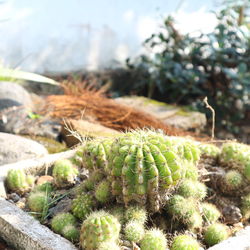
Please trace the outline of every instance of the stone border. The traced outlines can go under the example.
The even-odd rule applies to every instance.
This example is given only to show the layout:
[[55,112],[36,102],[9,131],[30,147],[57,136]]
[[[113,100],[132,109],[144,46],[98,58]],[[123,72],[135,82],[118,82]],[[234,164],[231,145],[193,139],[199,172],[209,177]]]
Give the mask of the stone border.
[[[64,158],[69,158],[73,156],[75,152],[74,150],[50,155],[40,158],[25,160],[15,163],[0,166],[0,237],[4,240],[11,246],[19,250],[63,250],[77,250],[77,248],[69,241],[59,235],[54,233],[47,227],[42,225],[32,217],[10,202],[6,200],[6,193],[4,183],[7,173],[11,169],[24,169],[26,172],[36,174],[48,169],[56,160]],[[240,231],[234,236],[208,249],[210,250],[250,250],[250,225],[244,229]]]

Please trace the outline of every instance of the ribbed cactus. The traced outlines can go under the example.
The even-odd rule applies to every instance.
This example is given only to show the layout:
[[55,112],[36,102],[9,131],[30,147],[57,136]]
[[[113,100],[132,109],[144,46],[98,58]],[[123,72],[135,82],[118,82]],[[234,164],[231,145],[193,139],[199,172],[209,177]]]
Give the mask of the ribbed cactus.
[[6,180],[7,187],[13,192],[15,192],[19,194],[23,194],[31,189],[34,183],[34,177],[25,174],[23,170],[19,169],[14,170],[13,168],[12,170],[8,171],[7,177]]
[[85,219],[88,214],[92,211],[94,205],[94,201],[93,200],[92,195],[86,194],[83,193],[83,194],[77,196],[72,202],[72,206],[71,208],[73,215],[81,220]]
[[83,154],[83,164],[91,171],[99,168],[111,183],[112,193],[116,198],[118,202],[123,202],[126,206],[131,203],[137,202],[141,205],[148,205],[150,210],[157,211],[160,207],[166,194],[172,192],[175,185],[182,179],[192,175],[193,172],[196,172],[191,179],[197,179],[197,170],[196,165],[199,159],[200,152],[195,142],[183,138],[173,137],[168,137],[160,133],[148,130],[138,130],[126,133],[114,139],[91,141],[87,142]]
[[90,214],[87,218],[83,223],[81,228],[80,239],[80,244],[83,249],[90,250],[98,249],[101,243],[106,241],[115,242],[118,240],[119,234],[121,227],[120,223],[118,221],[115,217],[108,213],[104,211],[98,211]]
[[78,173],[78,171],[73,165],[71,161],[66,159],[62,159],[64,160],[59,160],[55,162],[52,175],[53,175],[56,186],[61,187],[66,187],[71,185],[75,183],[75,179]]

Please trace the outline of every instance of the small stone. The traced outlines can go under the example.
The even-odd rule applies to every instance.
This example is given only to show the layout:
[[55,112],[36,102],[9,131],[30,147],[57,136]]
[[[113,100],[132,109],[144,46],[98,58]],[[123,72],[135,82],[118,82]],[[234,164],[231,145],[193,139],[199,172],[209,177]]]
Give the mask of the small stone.
[[17,202],[20,200],[20,196],[16,193],[12,193],[8,195],[8,198],[14,202],[16,203]]
[[70,212],[71,208],[71,204],[72,200],[68,198],[65,198],[58,202],[56,206],[50,209],[49,210],[50,213],[52,217],[53,217],[59,213],[65,213]]
[[41,185],[47,182],[53,183],[54,178],[53,177],[48,175],[44,175],[44,176],[39,177],[37,181],[37,185]]

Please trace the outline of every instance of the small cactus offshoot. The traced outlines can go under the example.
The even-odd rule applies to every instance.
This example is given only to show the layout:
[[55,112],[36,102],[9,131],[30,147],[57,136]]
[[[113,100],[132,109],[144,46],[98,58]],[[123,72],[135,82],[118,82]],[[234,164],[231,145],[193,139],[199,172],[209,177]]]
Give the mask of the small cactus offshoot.
[[95,190],[95,194],[94,194],[97,201],[99,201],[101,203],[107,203],[112,198],[111,191],[111,184],[108,180],[104,180],[102,181],[96,186]]
[[139,223],[138,221],[134,221],[132,220],[127,223],[124,228],[125,238],[130,241],[137,243],[139,243],[142,239],[144,235],[144,228],[143,224]]
[[161,250],[166,250],[167,246],[167,240],[164,234],[160,229],[154,229],[156,228],[152,229],[147,231],[146,232],[142,240],[141,241],[140,246],[141,250],[150,250],[154,249]]
[[125,211],[125,219],[127,222],[132,220],[141,223],[142,225],[146,222],[147,218],[147,213],[144,207],[134,206],[129,206]]
[[205,242],[210,246],[212,246],[219,243],[220,242],[228,238],[229,236],[229,232],[228,227],[224,225],[219,223],[215,223],[207,227],[205,231],[204,238]]
[[9,171],[8,172],[6,180],[7,187],[13,192],[15,192],[22,195],[23,194],[26,192],[30,191],[34,183],[34,177],[30,176],[31,175],[26,175],[22,169],[13,169]]
[[121,248],[116,242],[110,241],[104,241],[104,243],[103,241],[97,249],[98,250],[121,250]]
[[76,226],[71,224],[64,226],[61,232],[62,236],[63,236],[67,239],[73,242],[75,242],[79,240],[79,237],[80,233]]
[[201,206],[202,214],[204,218],[205,221],[209,223],[213,223],[217,221],[221,215],[220,211],[217,209],[215,205],[208,203],[202,203]]
[[241,206],[241,210],[243,214],[244,218],[248,219],[249,217],[250,219],[250,194],[247,195],[243,197],[242,196]]
[[198,250],[200,249],[200,245],[197,240],[196,240],[192,237],[188,235],[178,235],[180,236],[176,236],[174,239],[171,247],[170,250]]
[[88,194],[84,194],[84,193],[80,195],[79,195],[72,201],[72,205],[71,209],[74,216],[81,220],[85,219],[88,214],[92,211],[94,204],[94,202],[92,196]]
[[224,177],[224,183],[226,187],[224,187],[230,190],[237,190],[241,185],[242,187],[243,181],[243,177],[241,173],[239,171],[235,170],[231,170],[227,172]]
[[53,231],[57,233],[62,234],[63,229],[67,226],[69,225],[76,226],[76,218],[70,213],[60,213],[53,217],[53,218],[51,222],[51,227]]
[[71,185],[75,183],[75,179],[78,173],[78,171],[73,165],[71,161],[66,159],[62,159],[64,160],[59,160],[55,162],[52,175],[53,175],[55,183],[56,186],[61,187],[66,187]]
[[98,249],[101,243],[105,241],[116,242],[118,239],[121,226],[117,219],[113,216],[105,211],[101,210],[102,211],[92,212],[83,223],[81,228],[80,239],[80,244],[83,249],[89,250],[94,249]]

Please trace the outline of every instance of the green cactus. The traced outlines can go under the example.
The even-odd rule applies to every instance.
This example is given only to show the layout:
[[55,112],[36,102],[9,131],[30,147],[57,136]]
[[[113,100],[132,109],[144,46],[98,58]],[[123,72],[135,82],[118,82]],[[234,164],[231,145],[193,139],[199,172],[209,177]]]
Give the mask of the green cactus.
[[212,246],[219,243],[220,242],[228,238],[229,236],[229,232],[228,227],[224,225],[219,223],[215,223],[207,227],[205,231],[204,238],[205,241],[207,245]]
[[121,248],[116,242],[110,241],[104,241],[104,243],[103,241],[97,249],[98,250],[121,250]]
[[53,173],[52,174],[54,178],[55,184],[56,186],[61,187],[66,187],[74,184],[75,183],[75,179],[78,173],[78,171],[73,165],[70,160],[64,159],[63,160],[59,160],[55,162],[53,169]]
[[146,231],[144,236],[142,240],[141,241],[140,246],[141,250],[156,250],[154,249],[161,250],[166,250],[167,248],[167,240],[164,234],[161,230],[153,228],[153,229]]
[[209,223],[213,223],[217,221],[221,215],[220,211],[217,209],[215,205],[208,203],[205,202],[200,205],[201,206],[202,214],[204,218],[205,221]]
[[201,152],[202,157],[206,157],[217,158],[219,155],[221,151],[216,145],[212,144],[201,144],[200,143],[199,148]]
[[94,190],[97,183],[101,182],[104,177],[104,175],[102,171],[103,170],[97,169],[90,173],[90,174],[89,178],[84,181],[84,186],[87,190],[91,191]]
[[113,206],[109,211],[113,216],[117,218],[121,225],[123,225],[125,222],[125,209],[124,207],[119,205],[119,206],[117,205],[115,206]]
[[123,202],[127,206],[131,203],[138,203],[141,205],[146,205],[153,211],[158,211],[167,193],[172,193],[175,186],[183,178],[187,178],[188,174],[192,179],[197,179],[198,174],[196,166],[199,159],[200,152],[195,142],[187,139],[175,137],[168,137],[160,133],[148,130],[138,130],[126,133],[114,139],[107,139],[90,141],[86,143],[83,154],[83,161],[86,167],[91,171],[98,169],[104,174],[111,183],[112,193],[116,198],[119,203]]
[[100,140],[102,139],[97,139],[95,140],[86,142],[83,149],[83,164],[86,168],[90,170],[94,170],[98,169],[107,170],[109,153],[110,153],[110,148],[112,141],[111,139],[106,139]]
[[69,240],[73,242],[77,242],[79,239],[80,232],[79,231],[76,227],[77,226],[71,225],[73,224],[69,224],[65,226],[64,226],[61,232],[62,236]]
[[207,193],[206,194],[207,189],[205,185],[203,183],[196,181],[195,181],[188,179],[184,179],[179,186],[177,191],[178,193],[179,194],[184,197],[187,198],[191,197],[198,200],[201,200],[205,198]]
[[111,200],[112,197],[111,192],[111,185],[109,181],[108,180],[104,180],[98,184],[95,189],[95,193],[94,193],[96,200],[100,202],[101,203],[106,203]]
[[184,222],[192,215],[197,211],[197,202],[191,198],[185,198],[179,195],[173,195],[166,204],[167,210],[175,219],[180,219]]
[[227,172],[226,173],[223,180],[224,183],[222,183],[226,185],[223,187],[229,191],[232,190],[236,190],[241,186],[243,185],[243,177],[241,173],[239,171],[235,170],[231,170]]
[[170,250],[199,250],[201,248],[197,240],[196,240],[192,237],[188,235],[178,235],[180,236],[176,236],[174,239],[171,247]]
[[125,218],[126,222],[132,221],[130,220],[136,221],[142,224],[143,226],[147,220],[147,213],[144,207],[141,207],[133,205],[134,206],[129,206],[125,211]]
[[108,213],[102,210],[96,212],[92,212],[83,223],[81,228],[80,239],[80,244],[82,248],[87,250],[98,249],[98,248],[102,242],[106,241],[115,242],[118,240],[121,227],[120,223],[118,221],[115,217]]
[[35,215],[38,217],[44,217],[47,213],[48,212],[50,199],[48,195],[44,192],[33,192],[29,195],[27,203],[29,208],[33,213]]
[[142,239],[144,235],[145,232],[143,224],[142,224],[137,221],[132,220],[127,223],[124,228],[125,238],[130,241],[137,243],[139,243]]
[[198,230],[198,233],[201,229],[203,224],[203,220],[201,214],[197,211],[196,210],[193,214],[185,219],[184,224],[186,224],[189,230],[193,232],[197,232]]
[[72,206],[71,208],[73,215],[81,220],[85,219],[87,215],[91,212],[94,206],[94,202],[92,196],[93,195],[85,194],[84,193],[82,194],[77,196],[72,202]]
[[11,169],[13,170],[9,170],[7,175],[6,182],[8,189],[21,195],[25,193],[26,192],[30,191],[34,183],[34,177],[27,175],[26,175],[22,169]]
[[53,191],[53,187],[52,183],[48,182],[45,182],[45,183],[38,185],[33,188],[32,192],[44,192],[48,194],[49,194]]
[[241,206],[241,210],[245,219],[249,219],[250,217],[250,194],[247,195],[243,197],[242,196]]
[[69,225],[76,226],[76,218],[70,213],[60,213],[53,217],[53,218],[51,222],[51,227],[53,231],[57,233],[62,234],[63,229],[67,226]]

